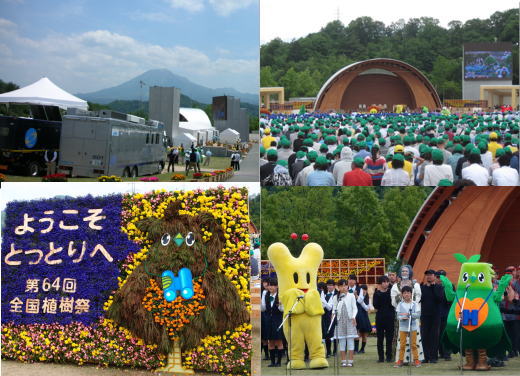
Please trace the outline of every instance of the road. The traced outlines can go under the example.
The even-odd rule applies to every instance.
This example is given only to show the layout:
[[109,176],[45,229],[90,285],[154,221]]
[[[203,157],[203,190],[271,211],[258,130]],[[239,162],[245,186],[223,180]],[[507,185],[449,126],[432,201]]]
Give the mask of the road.
[[249,153],[242,161],[240,164],[240,171],[235,171],[234,176],[226,181],[233,182],[259,182],[259,143],[253,143]]

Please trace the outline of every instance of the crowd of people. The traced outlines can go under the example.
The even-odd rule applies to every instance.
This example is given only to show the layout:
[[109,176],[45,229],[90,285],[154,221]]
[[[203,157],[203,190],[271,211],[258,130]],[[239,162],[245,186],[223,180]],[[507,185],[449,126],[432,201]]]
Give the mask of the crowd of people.
[[[182,143],[180,147],[172,146],[167,149],[168,164],[167,168],[167,172],[175,172],[175,164],[184,165],[185,172],[187,175],[191,169],[194,173],[201,172],[201,165],[210,167],[211,160],[213,153],[209,148],[195,147],[192,143],[191,147],[185,148]],[[230,158],[230,167],[237,171],[240,170],[241,155],[239,150],[237,149],[232,151]]]
[[[359,284],[355,275],[349,275],[346,279],[330,280],[318,284],[324,311],[322,318],[322,337],[325,345],[327,358],[339,356],[341,367],[353,367],[354,357],[363,356],[370,333],[376,333],[378,363],[391,362],[395,368],[408,363],[418,367],[425,363],[436,363],[441,359],[448,361],[452,360],[452,354],[442,346],[440,339],[445,328],[451,303],[447,301],[439,276],[447,274],[444,270],[426,270],[422,284],[414,280],[413,269],[408,265],[403,265],[397,273],[391,272],[379,277],[377,285],[370,298],[368,285]],[[261,312],[261,334],[264,359],[270,361],[269,367],[280,367],[284,356],[289,361],[286,339],[280,326],[283,319],[284,308],[279,302],[277,278],[262,279]],[[520,267],[509,266],[503,271],[513,276],[500,307],[507,333],[512,343],[512,350],[502,359],[489,359],[489,365],[502,367],[507,360],[520,355]],[[370,321],[368,313],[375,311],[375,328]],[[495,268],[496,277],[493,281],[495,288],[499,273]]]
[[454,115],[435,113],[409,114],[332,114],[313,113],[298,115],[274,114],[260,118],[261,145],[260,150],[260,177],[262,185],[335,186],[405,186],[410,185],[433,186],[443,185],[514,186],[519,185],[519,156],[518,152],[520,112],[502,112]]

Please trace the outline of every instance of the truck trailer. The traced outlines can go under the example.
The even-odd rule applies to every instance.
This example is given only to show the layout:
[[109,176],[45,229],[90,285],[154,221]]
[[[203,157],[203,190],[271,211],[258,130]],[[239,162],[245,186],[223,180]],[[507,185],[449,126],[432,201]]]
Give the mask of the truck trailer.
[[164,169],[166,154],[166,141],[163,123],[156,121],[147,121],[139,117],[108,110],[102,110],[98,112],[90,112],[73,109],[63,116],[61,133],[59,171],[70,176],[95,177],[106,175],[114,175],[126,177],[135,177],[143,175],[160,173]]
[[45,151],[58,151],[59,147],[61,124],[61,115],[58,107],[50,106],[35,106],[30,106],[32,117],[0,116],[0,170],[26,175],[35,176],[41,175],[45,170],[45,164],[44,155]]

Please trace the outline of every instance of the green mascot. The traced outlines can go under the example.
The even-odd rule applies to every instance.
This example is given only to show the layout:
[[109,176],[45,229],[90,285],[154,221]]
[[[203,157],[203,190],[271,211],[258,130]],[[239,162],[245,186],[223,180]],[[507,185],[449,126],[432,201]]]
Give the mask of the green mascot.
[[310,361],[309,368],[328,368],[328,362],[325,356],[325,351],[322,341],[321,317],[324,313],[320,295],[317,289],[317,272],[323,257],[323,250],[317,243],[310,243],[305,246],[298,258],[293,257],[287,247],[282,243],[273,243],[268,249],[268,257],[275,269],[278,278],[280,301],[283,307],[285,319],[289,310],[293,309],[290,321],[291,327],[289,327],[289,320],[285,321],[283,329],[285,337],[289,343],[289,353],[290,361],[286,368],[295,369],[302,369],[306,368],[304,357],[305,344],[308,348]]
[[499,304],[503,297],[504,292],[512,277],[511,275],[504,275],[498,283],[498,287],[494,290],[492,280],[494,273],[491,264],[479,262],[480,255],[474,255],[467,259],[463,254],[455,254],[454,257],[462,264],[456,291],[455,292],[449,279],[444,276],[440,276],[447,300],[453,302],[450,309],[446,328],[441,339],[444,346],[456,353],[462,349],[465,355],[466,363],[461,369],[466,370],[489,370],[490,368],[487,363],[487,356],[494,357],[505,354],[505,350],[511,350],[511,343],[506,333],[499,308]]

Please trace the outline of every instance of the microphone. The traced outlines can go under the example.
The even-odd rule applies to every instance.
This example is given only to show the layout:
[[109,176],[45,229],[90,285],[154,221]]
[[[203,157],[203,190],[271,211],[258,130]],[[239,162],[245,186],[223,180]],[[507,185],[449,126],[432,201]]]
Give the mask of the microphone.
[[302,296],[297,296],[298,301],[299,300],[304,298],[304,295],[300,295]]
[[471,285],[469,283],[465,286],[466,291]]

